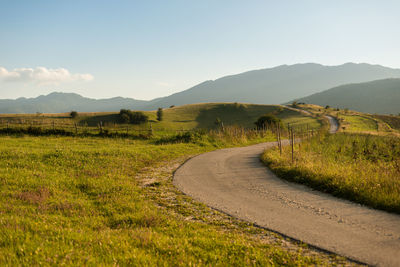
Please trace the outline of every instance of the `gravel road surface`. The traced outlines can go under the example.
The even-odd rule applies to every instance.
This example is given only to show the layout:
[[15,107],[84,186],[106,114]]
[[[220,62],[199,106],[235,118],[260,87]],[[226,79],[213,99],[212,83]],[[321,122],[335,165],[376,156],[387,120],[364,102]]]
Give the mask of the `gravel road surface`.
[[238,218],[251,222],[293,238],[315,246],[371,265],[390,266],[400,266],[400,216],[372,209],[313,190],[305,186],[288,182],[278,178],[260,162],[260,155],[265,150],[277,144],[272,142],[239,148],[223,149],[199,155],[189,160],[178,169],[174,176],[174,184],[183,192],[208,205]]

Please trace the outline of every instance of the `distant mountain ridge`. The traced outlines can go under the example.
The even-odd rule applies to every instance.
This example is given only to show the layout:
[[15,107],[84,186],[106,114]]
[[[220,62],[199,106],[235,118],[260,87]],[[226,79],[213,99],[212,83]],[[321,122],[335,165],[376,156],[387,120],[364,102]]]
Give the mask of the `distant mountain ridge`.
[[31,99],[21,98],[14,100],[0,100],[0,113],[33,113],[37,112],[48,113],[66,112],[72,110],[83,112],[118,111],[122,108],[141,110],[153,110],[159,107],[165,108],[174,105],[211,102],[243,102],[259,104],[276,104],[283,103],[345,84],[367,82],[375,80],[391,78],[400,78],[400,70],[377,65],[348,63],[337,66],[328,66],[312,63],[290,65],[283,65],[271,68],[250,71],[234,75],[226,76],[213,81],[206,81],[186,90],[164,97],[148,101],[120,97],[97,100],[83,97],[76,94],[56,93]]
[[157,106],[164,107],[172,105],[177,105],[206,102],[243,102],[259,104],[275,104],[284,103],[293,99],[302,97],[326,90],[344,84],[364,82],[388,78],[400,78],[400,70],[385,67],[378,65],[348,63],[337,66],[325,66],[313,63],[304,63],[306,64],[284,65],[272,68],[250,71],[234,75],[223,77],[214,81],[207,81],[197,85],[187,90],[162,98],[158,101],[147,107],[154,110]]
[[114,97],[116,98],[102,99],[98,100],[84,97],[74,93],[66,93],[54,92],[48,95],[42,95],[35,98],[19,98],[15,100],[7,99],[0,100],[0,113],[34,113],[38,112],[45,113],[60,113],[75,110],[81,112],[94,112],[117,111],[123,108],[129,109],[133,107],[137,107],[139,108],[149,104],[149,101],[137,100],[130,98]]
[[296,100],[299,102],[303,102],[309,104],[315,104],[323,106],[328,105],[335,108],[337,107],[342,109],[347,108],[367,113],[390,114],[400,114],[400,79],[384,79],[370,82],[344,85],[340,86]]

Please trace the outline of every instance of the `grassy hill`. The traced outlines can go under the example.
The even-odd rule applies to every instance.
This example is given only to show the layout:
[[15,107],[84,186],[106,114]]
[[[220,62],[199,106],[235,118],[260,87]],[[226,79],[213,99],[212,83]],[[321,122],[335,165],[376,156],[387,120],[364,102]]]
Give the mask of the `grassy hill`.
[[[293,125],[304,125],[309,124],[309,128],[319,128],[321,125],[321,121],[314,117],[308,116],[300,112],[295,111],[279,105],[263,105],[232,103],[207,103],[203,104],[193,104],[164,109],[163,111],[164,115],[162,121],[156,121],[156,111],[144,111],[145,114],[149,116],[149,122],[141,125],[128,125],[133,129],[147,129],[151,126],[154,130],[181,130],[204,129],[212,129],[218,127],[215,123],[217,117],[223,122],[224,126],[238,126],[246,128],[255,128],[254,122],[262,115],[268,113],[272,113],[283,120],[285,124],[290,123]],[[93,127],[97,127],[101,122],[104,127],[110,127],[119,126],[119,117],[117,112],[98,112],[94,113],[79,113],[78,117],[74,119],[69,118],[69,113],[49,114],[0,114],[0,124],[4,124],[8,121],[21,122],[25,124],[42,125],[52,125],[53,121],[57,126],[73,126],[75,122],[79,125],[86,125]]]
[[328,105],[332,107],[337,107],[342,109],[347,108],[368,113],[391,114],[400,114],[400,79],[384,79],[365,83],[363,83],[344,85],[327,90],[323,92],[314,94],[297,100],[297,102],[302,102],[310,104],[315,104],[323,106]]
[[[218,127],[215,123],[217,118],[221,120],[225,126],[238,126],[246,128],[255,128],[254,122],[262,115],[268,113],[272,113],[281,119],[285,124],[290,123],[293,125],[302,125],[309,124],[310,127],[317,128],[321,127],[321,122],[317,119],[279,105],[261,105],[251,104],[229,103],[203,103],[199,104],[192,104],[163,109],[163,121],[156,121],[156,111],[145,111],[144,113],[149,116],[150,122],[154,130],[180,130],[203,129],[212,129]],[[108,113],[104,114],[88,115],[79,121],[86,122],[90,125],[97,125],[100,121],[108,123],[118,122],[118,117],[117,113]],[[149,124],[146,124],[138,127],[149,127]]]
[[[205,129],[211,129],[216,127],[215,122],[218,117],[223,122],[225,126],[231,125],[235,125],[247,128],[251,128],[255,127],[254,122],[262,115],[269,113],[274,113],[286,123],[299,124],[310,124],[311,127],[317,128],[321,126],[320,122],[314,118],[278,105],[259,105],[251,104],[229,103],[209,103],[205,104],[197,104],[187,105],[166,109],[164,111],[164,121],[154,123],[154,127],[158,128],[181,129],[192,129],[196,128]],[[155,112],[148,112],[152,119],[155,120]]]
[[324,107],[313,104],[297,104],[297,108],[305,110],[316,116],[320,116],[329,115],[335,117],[338,121],[340,125],[339,132],[350,133],[358,133],[378,135],[389,135],[400,136],[400,116],[395,116],[371,114],[347,109],[329,108]]

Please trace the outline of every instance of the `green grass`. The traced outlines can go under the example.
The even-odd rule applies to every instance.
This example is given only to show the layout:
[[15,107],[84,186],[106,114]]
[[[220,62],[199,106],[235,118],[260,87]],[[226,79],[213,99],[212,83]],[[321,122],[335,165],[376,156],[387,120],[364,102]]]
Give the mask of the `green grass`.
[[171,176],[174,169],[189,156],[223,147],[244,145],[272,139],[272,135],[260,136],[242,136],[239,140],[234,136],[215,135],[199,135],[187,143],[157,144],[157,139],[137,140],[112,138],[50,137],[0,137],[0,262],[1,266],[30,265],[169,265],[177,266],[202,265],[240,266],[249,265],[265,266],[270,265],[286,265],[293,266],[314,264],[318,265],[341,264],[343,260],[282,239],[283,238],[215,211],[193,201],[176,190],[172,185]]
[[[149,116],[150,122],[138,125],[119,124],[119,118],[118,113],[80,113],[78,117],[74,119],[68,118],[68,114],[49,114],[31,115],[27,114],[11,115],[4,115],[0,116],[0,133],[6,133],[11,132],[25,134],[29,134],[35,132],[42,132],[43,135],[48,135],[59,130],[64,131],[73,135],[96,135],[111,136],[129,136],[134,137],[143,136],[147,136],[152,132],[158,135],[174,135],[177,131],[206,130],[221,128],[215,122],[218,117],[223,123],[224,127],[235,126],[251,129],[255,127],[255,121],[262,115],[268,113],[272,113],[281,119],[285,127],[289,122],[292,126],[299,127],[308,127],[316,129],[322,127],[322,120],[315,116],[307,116],[299,112],[291,110],[281,106],[269,105],[261,105],[230,103],[209,103],[205,104],[194,104],[164,109],[164,119],[160,122],[156,120],[156,111],[146,111],[145,114]],[[102,125],[102,133],[100,127],[100,122]],[[31,130],[27,130],[30,126]],[[10,128],[14,130],[9,131]]]
[[397,137],[374,136],[370,135],[338,133],[334,135],[328,135],[311,139],[295,146],[295,163],[291,163],[290,147],[284,147],[282,157],[277,149],[268,150],[263,154],[262,159],[278,176],[292,181],[306,184],[316,189],[330,193],[334,195],[376,208],[393,212],[400,213],[400,143]]
[[372,118],[366,116],[354,115],[344,115],[342,114],[337,117],[340,119],[342,130],[345,126],[344,131],[349,132],[362,132],[377,131],[378,129],[378,125],[376,121]]
[[[163,119],[160,123],[156,119],[156,111],[144,112],[148,115],[154,129],[164,129],[175,130],[186,129],[211,129],[216,128],[215,122],[218,117],[223,122],[225,126],[230,126],[234,125],[246,128],[255,128],[254,122],[262,115],[269,113],[273,113],[283,120],[284,123],[293,123],[298,125],[303,124],[310,124],[310,126],[317,128],[322,125],[317,119],[283,107],[274,105],[261,105],[233,103],[207,103],[205,104],[195,104],[180,106],[169,108],[163,110]],[[87,122],[91,125],[97,125],[100,121],[109,122],[118,121],[115,114],[107,114],[105,115],[99,115],[85,118],[81,121]]]

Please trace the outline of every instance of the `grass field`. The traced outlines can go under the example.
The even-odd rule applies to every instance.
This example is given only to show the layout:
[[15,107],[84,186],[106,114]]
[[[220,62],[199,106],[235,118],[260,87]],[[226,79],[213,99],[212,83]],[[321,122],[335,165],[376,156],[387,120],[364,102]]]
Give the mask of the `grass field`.
[[[332,135],[325,135],[316,137],[297,145],[295,149],[294,163],[291,162],[290,147],[283,147],[282,157],[277,149],[272,149],[265,152],[262,159],[278,176],[293,181],[306,184],[316,189],[363,204],[393,212],[400,213],[400,140],[396,137],[377,136],[358,134],[339,133]],[[365,123],[364,129],[373,125]]]
[[283,120],[284,124],[292,123],[298,126],[307,124],[313,128],[317,128],[321,127],[321,121],[314,117],[308,116],[281,106],[271,105],[262,105],[231,103],[208,103],[206,104],[193,104],[164,109],[164,119],[160,122],[156,120],[156,111],[148,111],[144,112],[149,118],[150,122],[142,125],[120,125],[119,120],[118,113],[80,113],[78,117],[74,119],[68,118],[68,114],[47,114],[17,115],[0,115],[0,123],[4,128],[7,121],[36,125],[36,126],[47,125],[48,128],[52,128],[54,122],[55,128],[66,127],[70,127],[73,131],[74,123],[77,123],[78,127],[83,125],[96,128],[101,122],[104,127],[112,130],[119,127],[124,129],[128,126],[133,129],[142,130],[149,129],[151,124],[152,129],[166,131],[201,129],[212,129],[218,127],[215,123],[217,117],[226,126],[230,126],[234,125],[246,128],[255,128],[254,122],[262,115],[269,113],[273,113]]
[[340,119],[340,121],[342,130],[346,132],[363,132],[378,131],[378,123],[372,118],[366,116],[356,115],[347,115],[341,114],[336,116]]
[[378,135],[386,135],[399,136],[400,124],[400,116],[394,116],[370,114],[349,110],[343,110],[332,108],[327,108],[316,105],[308,104],[299,104],[298,108],[306,110],[313,114],[317,116],[329,115],[337,118],[340,124],[339,130],[340,132],[355,133],[366,133]]
[[215,136],[203,135],[187,143],[159,144],[156,139],[144,140],[68,137],[0,137],[0,265],[24,265],[172,265],[176,266],[205,265],[241,266],[246,265],[285,265],[294,266],[315,264],[322,265],[347,263],[341,259],[285,240],[277,235],[241,222],[197,203],[177,191],[171,183],[172,171],[177,167],[172,163],[181,163],[189,156],[222,147],[244,145],[272,139],[271,135],[237,139]]

